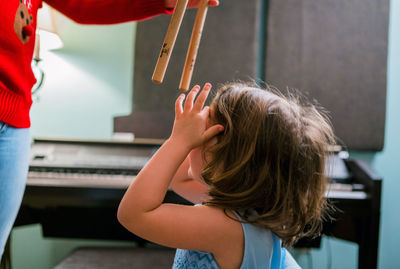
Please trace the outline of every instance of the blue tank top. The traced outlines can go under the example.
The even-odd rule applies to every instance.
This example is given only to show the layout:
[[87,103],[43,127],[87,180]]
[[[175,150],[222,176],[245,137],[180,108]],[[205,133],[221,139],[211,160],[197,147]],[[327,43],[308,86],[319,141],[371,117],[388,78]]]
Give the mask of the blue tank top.
[[[284,268],[284,263],[286,254],[286,250],[281,247],[281,240],[274,234],[270,230],[258,227],[254,225],[246,223],[241,223],[244,234],[245,245],[244,250],[244,255],[240,269],[265,269],[269,268],[276,269]],[[177,249],[174,260],[173,269],[220,269],[211,253],[201,251]]]

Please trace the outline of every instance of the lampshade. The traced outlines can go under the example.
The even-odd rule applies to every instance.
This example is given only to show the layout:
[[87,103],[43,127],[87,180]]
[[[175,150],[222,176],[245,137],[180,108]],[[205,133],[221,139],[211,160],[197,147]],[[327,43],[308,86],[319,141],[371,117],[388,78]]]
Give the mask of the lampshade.
[[63,43],[59,35],[55,17],[56,15],[55,11],[50,7],[43,3],[42,9],[39,9],[37,19],[36,40],[35,45],[32,66],[32,70],[38,82],[33,86],[32,90],[32,94],[33,100],[39,100],[38,93],[42,86],[44,81],[45,73],[39,64],[41,60],[40,53],[41,51],[45,50],[49,51],[63,47]]
[[56,15],[55,11],[49,6],[43,3],[43,7],[38,11],[38,15],[37,32],[40,36],[39,41],[40,39],[40,46],[43,49],[50,50],[57,49],[63,47],[63,43],[59,35],[55,17]]

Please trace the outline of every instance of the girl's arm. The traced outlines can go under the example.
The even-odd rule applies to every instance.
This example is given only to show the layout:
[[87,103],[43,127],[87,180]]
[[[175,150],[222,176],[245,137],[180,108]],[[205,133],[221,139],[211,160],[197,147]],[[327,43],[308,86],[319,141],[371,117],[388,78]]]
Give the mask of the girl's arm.
[[236,230],[232,228],[232,220],[226,217],[222,210],[206,206],[188,206],[172,204],[161,204],[172,179],[192,149],[198,147],[221,131],[223,127],[218,124],[206,129],[206,123],[208,116],[208,108],[202,108],[211,87],[210,83],[206,85],[194,103],[193,101],[200,87],[195,87],[188,95],[183,109],[182,106],[184,95],[180,96],[176,103],[176,113],[174,126],[171,136],[161,147],[141,171],[126,192],[119,206],[118,213],[118,218],[121,224],[130,231],[143,238],[153,242],[171,247],[209,251],[213,253],[217,252],[223,242],[230,242]]
[[186,158],[177,171],[172,180],[169,187],[176,193],[184,198],[189,201],[195,204],[199,204],[208,199],[207,190],[207,186],[191,178],[188,173],[189,167],[189,159],[187,156]]

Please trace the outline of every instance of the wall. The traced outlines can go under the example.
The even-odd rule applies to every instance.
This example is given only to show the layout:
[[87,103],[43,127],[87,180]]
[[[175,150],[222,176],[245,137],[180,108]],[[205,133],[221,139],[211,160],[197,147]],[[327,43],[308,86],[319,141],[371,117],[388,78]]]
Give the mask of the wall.
[[45,80],[43,88],[39,92],[38,100],[33,104],[31,112],[32,126],[32,132],[33,136],[96,138],[110,138],[113,130],[113,116],[129,114],[131,110],[131,105],[133,66],[133,42],[135,31],[135,24],[131,23],[109,26],[84,26],[76,24],[61,16],[58,23],[64,44],[63,48],[53,51],[42,51],[41,55],[44,60],[39,64],[45,72]]
[[[39,136],[95,138],[109,138],[112,131],[112,117],[116,114],[126,114],[130,113],[132,62],[132,43],[134,28],[132,24],[126,24],[114,26],[78,26],[69,22],[63,35],[65,45],[63,49],[49,53],[45,57],[43,64],[47,77],[45,85],[40,94],[40,101],[34,104],[32,111],[32,135]],[[400,50],[400,0],[391,0],[388,68],[386,133],[384,150],[378,153],[364,152],[351,152],[352,157],[361,158],[369,162],[372,166],[384,179],[383,184],[379,268],[384,269],[398,268],[400,261],[397,245],[400,240],[398,225],[400,221],[399,206],[400,181],[397,170],[400,162],[398,155],[400,151],[400,125],[398,119],[400,112]],[[12,244],[14,269],[48,269],[76,246],[92,244],[122,244],[118,242],[108,242],[91,240],[57,239],[42,238],[39,225],[14,229]],[[357,245],[326,237],[322,241],[322,248],[308,252],[297,252],[295,256],[304,268],[357,268]]]

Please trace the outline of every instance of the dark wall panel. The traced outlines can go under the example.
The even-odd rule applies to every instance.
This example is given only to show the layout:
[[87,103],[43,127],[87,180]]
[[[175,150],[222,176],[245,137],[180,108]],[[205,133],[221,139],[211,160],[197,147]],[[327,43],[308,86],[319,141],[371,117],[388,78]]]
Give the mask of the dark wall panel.
[[331,112],[332,120],[336,134],[348,148],[366,150],[382,150],[384,142],[384,136],[386,101],[387,44],[388,28],[389,0],[269,0],[268,9],[265,72],[265,78],[267,82],[281,89],[288,87],[296,88],[317,101]]
[[[157,138],[166,138],[169,134],[172,127],[174,112],[174,103],[176,98],[180,93],[178,89],[195,16],[197,10],[187,10],[170,61],[163,84],[154,84],[151,80],[152,75],[169,22],[171,16],[162,16],[138,23],[136,35],[133,98],[133,111],[131,115],[124,117],[119,117],[114,120],[114,131],[119,132],[134,132],[136,137]],[[229,81],[240,79],[245,80],[254,79],[257,75],[258,70],[260,35],[261,0],[244,1],[240,0],[221,1],[220,7],[209,8],[192,80],[192,85],[197,84],[202,85],[206,82],[211,82],[214,86]]]

